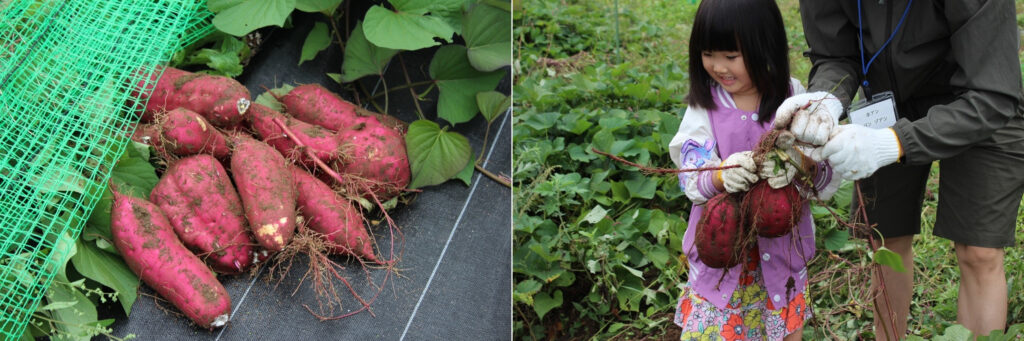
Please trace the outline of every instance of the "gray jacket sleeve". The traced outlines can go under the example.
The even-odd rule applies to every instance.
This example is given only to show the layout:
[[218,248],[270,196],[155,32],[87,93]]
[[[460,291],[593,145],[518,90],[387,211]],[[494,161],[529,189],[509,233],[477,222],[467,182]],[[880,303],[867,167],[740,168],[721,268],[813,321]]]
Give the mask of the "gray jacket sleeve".
[[[1019,114],[1018,107],[1021,96],[1021,70],[1017,55],[1018,41],[1014,4],[1008,1],[947,1],[944,14],[952,31],[948,58],[958,65],[949,83],[957,95],[949,104],[932,106],[924,117],[912,122],[901,118],[893,128],[899,137],[907,164],[923,164],[955,155],[974,145],[985,141]],[[813,63],[809,83],[809,91],[829,91],[838,84],[833,93],[847,106],[858,88],[860,62],[857,29],[842,7],[842,1],[801,0],[800,7],[806,39],[811,49],[808,53]]]
[[924,117],[914,122],[904,119],[899,120],[894,127],[902,145],[906,161],[911,164],[922,164],[956,155],[973,145],[989,139],[995,131],[1003,127],[1015,116],[1019,116],[1018,107],[1021,91],[1021,70],[1017,54],[1019,41],[1013,1],[946,1],[946,15],[955,30],[950,38],[952,57],[959,67],[951,79],[950,85],[962,91],[950,104],[933,106]]
[[806,54],[810,57],[812,64],[809,76],[808,92],[829,91],[843,103],[844,108],[848,107],[859,87],[860,80],[859,65],[859,52],[857,28],[850,23],[840,7],[840,1],[800,0],[800,9],[805,37],[810,48]]

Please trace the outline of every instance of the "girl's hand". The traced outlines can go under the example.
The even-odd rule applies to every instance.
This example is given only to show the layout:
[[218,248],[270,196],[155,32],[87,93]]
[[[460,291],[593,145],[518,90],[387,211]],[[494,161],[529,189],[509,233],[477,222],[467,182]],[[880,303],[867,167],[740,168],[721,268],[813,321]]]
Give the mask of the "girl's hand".
[[[777,157],[770,157],[765,159],[760,168],[759,173],[760,178],[766,180],[771,188],[776,189],[784,187],[792,182],[797,173],[797,169],[791,162],[786,162],[776,163]],[[799,158],[795,160],[799,164],[800,160]]]
[[725,169],[720,171],[721,180],[722,184],[726,191],[732,193],[749,190],[751,184],[759,180],[756,165],[752,157],[752,151],[746,151],[733,154],[726,158],[722,165],[727,166],[739,165],[740,167]]

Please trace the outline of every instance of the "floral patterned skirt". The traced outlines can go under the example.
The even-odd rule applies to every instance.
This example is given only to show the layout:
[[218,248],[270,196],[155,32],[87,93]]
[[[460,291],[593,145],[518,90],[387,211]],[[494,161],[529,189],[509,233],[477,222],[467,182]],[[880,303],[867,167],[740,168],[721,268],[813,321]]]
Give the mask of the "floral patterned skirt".
[[786,306],[777,309],[767,297],[767,292],[763,285],[760,263],[754,255],[745,265],[738,285],[725,309],[720,309],[697,293],[688,285],[684,286],[676,311],[675,323],[682,328],[680,340],[779,340],[803,327],[804,321],[813,315],[806,303],[807,286],[790,300]]

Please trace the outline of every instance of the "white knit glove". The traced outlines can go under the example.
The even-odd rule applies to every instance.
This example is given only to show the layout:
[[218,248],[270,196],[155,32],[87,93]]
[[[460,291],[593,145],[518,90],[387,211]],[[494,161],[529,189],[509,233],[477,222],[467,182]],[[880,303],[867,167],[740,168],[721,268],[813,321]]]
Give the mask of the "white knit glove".
[[[797,168],[791,162],[783,162],[779,165],[776,161],[777,157],[766,157],[759,170],[758,174],[760,178],[766,180],[771,188],[778,189],[790,184],[797,173]],[[787,155],[788,158],[793,158],[798,165],[802,162],[799,152],[791,148]],[[776,169],[777,164],[780,166]]]
[[774,129],[788,129],[795,135],[797,140],[817,146],[824,145],[832,134],[832,130],[838,125],[838,119],[842,112],[842,104],[835,96],[823,91],[797,95],[787,98],[779,107],[776,112],[773,124]]
[[898,160],[901,146],[898,138],[892,128],[876,129],[854,124],[848,124],[837,127],[837,132],[822,149],[822,157],[828,158],[834,173],[850,180],[862,179],[871,175],[880,167],[893,163]]
[[741,167],[732,168],[721,170],[721,177],[723,185],[728,193],[732,193],[749,190],[751,184],[759,180],[756,165],[752,157],[752,151],[745,151],[732,154],[726,158],[722,165],[723,167],[735,165],[739,165]]

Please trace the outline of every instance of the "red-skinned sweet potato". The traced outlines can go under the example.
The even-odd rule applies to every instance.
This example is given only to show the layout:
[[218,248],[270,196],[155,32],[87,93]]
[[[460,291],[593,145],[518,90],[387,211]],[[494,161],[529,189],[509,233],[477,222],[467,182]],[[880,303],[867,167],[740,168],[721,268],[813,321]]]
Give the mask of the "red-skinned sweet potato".
[[178,160],[171,164],[150,194],[150,200],[164,212],[183,244],[207,262],[215,271],[230,274],[241,273],[253,264],[253,243],[244,216],[240,199],[222,165],[212,156],[200,154]]
[[156,125],[141,123],[138,124],[131,137],[133,141],[149,145],[159,149],[162,147],[160,129]]
[[747,219],[760,236],[770,238],[778,237],[788,234],[799,221],[802,208],[802,201],[798,190],[793,184],[777,189],[772,189],[766,181],[760,181],[752,186],[745,196],[743,203],[746,212],[752,215]]
[[227,145],[225,137],[208,122],[205,118],[193,111],[185,108],[176,108],[161,115],[157,119],[161,134],[162,142],[169,152],[179,156],[187,156],[197,154],[210,154],[219,159],[226,159],[230,154],[230,150]]
[[241,134],[230,136],[234,149],[230,160],[232,176],[243,204],[243,210],[257,242],[266,249],[273,252],[281,251],[290,241],[295,231],[296,199],[292,176],[287,162],[279,152],[267,144]]
[[408,186],[411,176],[411,172],[404,137],[398,130],[378,124],[369,124],[349,130],[340,132],[339,137],[344,143],[345,157],[336,164],[338,172],[370,180],[370,188],[381,200],[385,200],[398,194]]
[[[142,117],[142,122],[150,122],[157,113],[183,107],[191,110],[205,117],[208,121],[217,126],[227,128],[233,127],[240,123],[250,103],[250,94],[247,88],[237,81],[229,77],[193,73],[170,67],[156,69],[149,77],[151,86],[151,91],[138,91],[134,93],[139,101],[147,102]],[[159,74],[163,73],[158,80],[154,81]],[[141,81],[138,88],[142,88]]]
[[336,132],[352,128],[362,123],[370,124],[379,123],[392,128],[404,129],[405,123],[392,116],[372,112],[361,108],[343,99],[338,95],[318,84],[305,84],[294,88],[284,96],[278,98],[286,108],[289,114],[302,121],[323,127]]
[[327,128],[333,131],[340,131],[361,124],[376,120],[370,117],[361,116],[356,113],[356,106],[318,84],[305,84],[294,88],[279,99],[285,107],[287,112],[299,120]]
[[227,323],[231,307],[229,295],[223,286],[201,260],[190,252],[177,238],[170,223],[158,207],[147,200],[120,194],[115,189],[113,204],[111,210],[111,230],[113,242],[132,271],[164,298],[168,300],[194,322],[205,328],[220,327]]
[[736,195],[725,193],[720,193],[707,201],[695,232],[695,244],[698,254],[698,259],[710,268],[730,268],[740,263],[740,253],[743,236],[745,236],[744,228],[745,224],[740,209],[740,204]]
[[293,140],[286,136],[285,131],[273,119],[277,119],[284,123],[295,136],[300,141],[320,159],[325,162],[329,162],[338,158],[341,152],[341,144],[335,133],[322,127],[304,122],[257,103],[253,103],[247,116],[248,121],[252,127],[266,143],[276,148],[281,154],[306,166],[314,166],[314,161],[305,154],[302,150],[298,149]]
[[312,230],[324,235],[333,248],[329,251],[357,256],[366,260],[379,263],[378,258],[373,254],[372,241],[363,223],[362,214],[352,203],[336,194],[328,185],[296,166],[290,167],[298,195],[298,207],[308,225]]

